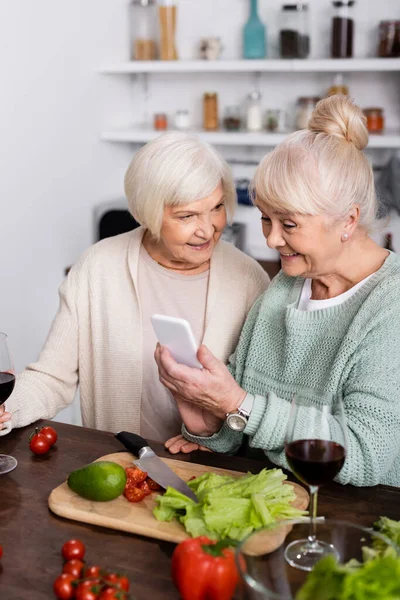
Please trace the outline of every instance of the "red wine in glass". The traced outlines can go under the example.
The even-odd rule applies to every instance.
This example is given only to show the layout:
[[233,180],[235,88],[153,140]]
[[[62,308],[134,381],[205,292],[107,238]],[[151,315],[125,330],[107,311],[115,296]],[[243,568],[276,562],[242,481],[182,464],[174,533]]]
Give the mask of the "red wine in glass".
[[[0,332],[0,406],[3,405],[12,393],[15,385],[15,375],[11,356],[7,342],[7,335]],[[17,461],[14,457],[0,453],[0,475],[5,474],[13,470],[17,465]]]
[[318,540],[316,532],[317,500],[319,486],[331,481],[341,470],[345,462],[347,443],[347,428],[345,419],[343,403],[341,399],[331,395],[309,390],[296,395],[292,402],[285,440],[285,454],[289,466],[298,479],[310,488],[310,532],[308,538],[292,542],[285,550],[286,561],[292,566],[305,571],[310,571],[321,558],[330,554],[339,557],[333,545]]
[[301,482],[307,485],[319,486],[334,479],[341,469],[345,460],[345,450],[343,446],[336,442],[328,440],[312,439],[302,439],[287,444],[285,450],[288,463],[292,471]]

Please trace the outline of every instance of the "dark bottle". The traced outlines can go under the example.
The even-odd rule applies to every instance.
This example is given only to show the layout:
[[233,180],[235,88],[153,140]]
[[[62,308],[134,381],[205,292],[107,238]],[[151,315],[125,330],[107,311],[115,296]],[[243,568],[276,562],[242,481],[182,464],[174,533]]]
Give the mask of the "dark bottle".
[[335,9],[335,15],[332,22],[332,37],[331,54],[332,58],[351,58],[353,54],[354,22],[352,18],[350,9],[354,6],[356,0],[343,0],[339,1],[333,1],[333,5]]
[[385,239],[384,248],[390,251],[394,252],[394,250],[392,242],[392,234],[390,233],[388,233],[385,235]]
[[286,4],[282,6],[281,13],[280,46],[280,54],[282,58],[294,59],[299,58],[308,58],[310,47],[310,42],[308,26],[308,4],[304,3],[298,3],[296,4]]

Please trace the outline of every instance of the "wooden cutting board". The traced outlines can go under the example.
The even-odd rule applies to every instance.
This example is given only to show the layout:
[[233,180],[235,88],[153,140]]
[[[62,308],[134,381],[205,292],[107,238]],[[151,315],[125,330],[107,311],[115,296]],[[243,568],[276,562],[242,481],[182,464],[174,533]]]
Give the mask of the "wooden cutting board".
[[[86,523],[119,530],[177,543],[189,537],[182,525],[176,521],[166,522],[157,521],[153,514],[157,494],[154,493],[138,503],[129,503],[123,495],[109,502],[96,502],[85,499],[76,494],[68,486],[66,481],[52,491],[49,497],[48,502],[50,509],[59,516]],[[187,482],[193,476],[197,477],[207,472],[236,476],[240,476],[244,473],[171,459],[161,459],[179,476]],[[132,465],[133,455],[127,452],[121,452],[107,455],[96,460],[116,462],[125,468]],[[289,483],[295,488],[296,496],[293,506],[302,509],[306,509],[309,502],[309,496],[306,490],[296,483]]]

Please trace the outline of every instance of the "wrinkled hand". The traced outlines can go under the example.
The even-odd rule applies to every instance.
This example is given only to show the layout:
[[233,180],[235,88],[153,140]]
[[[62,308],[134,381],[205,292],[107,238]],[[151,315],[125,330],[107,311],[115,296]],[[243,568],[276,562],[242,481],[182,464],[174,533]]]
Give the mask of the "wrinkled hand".
[[181,434],[170,439],[165,442],[165,446],[171,454],[176,454],[180,452],[185,453],[189,453],[198,450],[212,452],[212,451],[204,446],[191,442],[184,438]]
[[179,397],[179,401],[191,403],[209,413],[218,419],[223,420],[227,413],[235,411],[242,402],[246,393],[237,383],[228,370],[224,363],[220,361],[203,345],[199,349],[197,357],[204,369],[191,368],[176,362],[172,357],[168,349],[157,344],[155,357],[159,370],[159,381],[172,392],[175,398]]
[[5,406],[4,404],[0,406],[0,428],[1,430],[4,426],[3,424],[11,419],[11,414],[5,411]]

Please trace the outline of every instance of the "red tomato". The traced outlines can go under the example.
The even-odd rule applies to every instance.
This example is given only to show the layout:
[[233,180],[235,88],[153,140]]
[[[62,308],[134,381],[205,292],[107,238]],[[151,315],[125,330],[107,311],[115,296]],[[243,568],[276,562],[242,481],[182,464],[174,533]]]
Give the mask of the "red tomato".
[[4,546],[0,545],[0,561],[3,555],[3,547]]
[[136,487],[134,488],[129,488],[124,490],[124,495],[130,503],[131,502],[138,502],[142,500],[145,496],[144,492]]
[[63,569],[63,573],[68,573],[72,575],[78,580],[81,576],[84,565],[84,564],[85,563],[78,559],[72,559],[70,560],[64,564]]
[[138,487],[138,482],[131,478],[127,478],[126,482],[125,489],[135,488]]
[[118,582],[116,584],[117,587],[121,590],[128,592],[129,590],[130,585],[129,580],[126,576],[119,576]]
[[83,571],[83,576],[86,578],[96,578],[100,577],[101,573],[101,569],[100,566],[94,565],[90,565],[92,566],[85,567]]
[[40,433],[34,433],[30,439],[30,449],[33,453],[37,455],[41,455],[46,453],[50,450],[51,446],[48,440],[45,436]]
[[79,540],[71,539],[64,544],[62,548],[62,554],[63,558],[67,561],[75,559],[83,560],[85,553],[85,547],[83,543]]
[[51,446],[52,446],[56,443],[58,436],[58,435],[54,428],[50,426],[46,426],[40,429],[40,434],[45,436],[48,440]]
[[75,597],[74,595],[75,600],[95,600],[99,597],[99,593],[97,589],[93,586],[89,585],[84,585],[90,582],[82,582],[76,587],[75,592]]
[[152,492],[147,482],[147,480],[145,480],[137,485],[137,488],[143,491],[144,495],[146,496],[151,495]]
[[131,478],[132,479],[138,483],[140,483],[146,479],[148,475],[146,474],[148,473],[143,471],[137,467],[130,467],[125,469],[126,471],[127,478]]
[[98,595],[98,600],[125,600],[129,597],[125,594],[125,592],[120,590],[113,587],[108,587],[100,593],[99,597]]
[[162,489],[161,486],[152,479],[148,477],[147,480],[146,480],[149,487],[152,491],[157,491]]
[[73,583],[75,579],[71,574],[63,573],[54,581],[53,586],[53,590],[56,596],[60,600],[69,600],[74,598],[75,590]]

